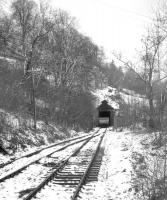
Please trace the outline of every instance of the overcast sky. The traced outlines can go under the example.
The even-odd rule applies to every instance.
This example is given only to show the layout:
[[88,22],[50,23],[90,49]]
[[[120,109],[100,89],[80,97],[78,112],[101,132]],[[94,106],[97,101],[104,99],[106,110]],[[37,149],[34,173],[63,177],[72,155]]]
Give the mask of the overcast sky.
[[[78,23],[79,31],[88,36],[98,45],[103,47],[107,57],[111,60],[113,57],[111,52],[115,51],[118,52],[122,52],[123,56],[131,59],[136,56],[136,49],[139,49],[141,45],[141,39],[145,32],[147,27],[151,23],[153,16],[153,12],[161,2],[165,1],[167,0],[46,0],[51,4],[53,8],[60,8],[69,12],[71,16],[76,17]],[[12,0],[3,0],[5,4]],[[35,1],[41,1],[37,0]]]
[[155,9],[157,4],[159,0],[49,0],[54,7],[58,7],[68,11],[71,15],[77,18],[79,25],[80,31],[90,37],[91,37],[94,42],[100,46],[104,47],[104,49],[108,57],[111,58],[111,52],[114,50],[118,52],[120,51],[129,58],[135,55],[135,49],[139,49],[141,38],[145,31],[153,16],[153,9]]

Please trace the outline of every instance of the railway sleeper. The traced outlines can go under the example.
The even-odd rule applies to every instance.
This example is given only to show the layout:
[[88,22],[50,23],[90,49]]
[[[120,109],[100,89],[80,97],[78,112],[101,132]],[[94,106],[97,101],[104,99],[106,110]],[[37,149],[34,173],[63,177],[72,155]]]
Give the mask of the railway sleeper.
[[[63,170],[62,173],[74,174],[77,173],[78,170],[76,169],[66,169],[68,170]],[[78,172],[79,173],[84,173],[85,171],[85,169],[83,169]]]
[[67,179],[65,178],[69,179],[68,178],[74,179],[78,178],[79,179],[83,176],[81,175],[70,175],[66,176],[56,176],[56,179]]
[[72,167],[75,168],[73,167],[78,167],[84,170],[84,169],[87,167],[82,165],[82,166],[75,165],[71,165],[69,162],[69,166],[65,166],[64,170],[70,169],[70,171]]
[[100,168],[100,166],[91,166],[90,170],[92,171],[97,170],[101,169]]
[[91,173],[93,174],[89,174],[86,176],[91,178],[92,177],[97,177],[97,173]]
[[66,176],[71,176],[69,175],[74,176],[76,175],[83,176],[84,172],[80,172],[78,171],[77,173],[77,170],[74,174],[70,172],[61,172],[63,171],[59,172],[61,171],[57,172],[57,175],[55,176],[63,176],[61,175]]
[[94,172],[90,171],[88,174],[88,176],[97,175],[98,175],[99,171],[92,171]]
[[97,182],[98,180],[98,178],[87,178],[85,182],[85,184],[88,182]]
[[95,179],[99,178],[95,175],[90,175],[92,176],[88,175],[86,179],[86,180],[89,179],[94,179],[97,178]]
[[68,179],[70,178],[64,179],[57,179],[57,178],[53,180],[56,182],[74,182],[72,181],[77,182],[79,182],[81,180],[77,178]]
[[61,182],[53,181],[53,183],[59,185],[63,185],[76,186],[78,185],[79,181],[73,182],[68,181],[68,182],[63,181]]
[[94,171],[90,170],[92,171],[88,172],[89,177],[90,176],[96,174],[100,173],[99,172],[99,170],[92,170]]
[[96,169],[98,168],[92,170],[91,168],[90,171],[87,173],[89,174],[93,173],[91,174],[95,173],[99,173],[100,169]]
[[[69,160],[69,164],[72,165],[83,165],[83,163],[81,162],[70,162]],[[84,160],[85,164],[88,164],[85,162]]]
[[96,160],[94,161],[94,165],[100,165],[102,161],[102,159],[98,160]]
[[[63,161],[62,162],[59,168],[48,177],[36,188],[25,198],[25,200],[29,200],[33,197],[47,184],[52,180],[52,182],[56,184],[67,185],[73,185],[78,186],[78,182],[80,187],[81,180],[84,179],[85,169],[87,169],[87,166],[84,166],[84,168],[82,168],[82,172],[80,169],[80,171],[74,170],[75,166],[69,166],[68,164],[71,157],[70,155],[68,158]],[[65,183],[62,179],[62,182],[61,179],[57,180],[56,177],[62,175],[67,175],[68,177],[69,173],[71,175],[76,174],[81,175],[81,177],[78,181],[78,178],[75,182],[74,180],[76,179],[68,180]],[[84,145],[90,141],[90,137],[89,140],[85,141],[72,155],[72,156],[76,156],[80,150]],[[68,166],[68,170],[66,169],[64,169],[64,165],[68,165],[67,168]],[[87,157],[87,160],[90,156],[90,153]],[[82,155],[81,158],[78,160],[82,159]],[[84,154],[83,159],[85,156]],[[91,150],[90,152],[92,152]]]

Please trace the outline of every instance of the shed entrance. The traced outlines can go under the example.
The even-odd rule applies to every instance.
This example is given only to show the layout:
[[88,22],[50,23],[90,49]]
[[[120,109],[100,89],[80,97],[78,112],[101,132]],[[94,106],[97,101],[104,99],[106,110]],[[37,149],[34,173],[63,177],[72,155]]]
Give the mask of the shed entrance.
[[110,122],[110,111],[99,111],[99,121],[101,125],[105,125],[108,124],[109,126]]
[[108,103],[105,99],[98,108],[98,112],[99,126],[113,126],[114,124],[114,109],[109,105],[108,104]]

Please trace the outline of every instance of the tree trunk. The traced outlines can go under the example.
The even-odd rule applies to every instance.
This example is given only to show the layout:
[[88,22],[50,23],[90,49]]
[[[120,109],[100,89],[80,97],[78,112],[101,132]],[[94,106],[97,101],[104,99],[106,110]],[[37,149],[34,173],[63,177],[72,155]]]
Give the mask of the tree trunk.
[[155,116],[154,109],[153,98],[153,94],[152,87],[150,87],[149,96],[149,127],[151,128],[155,128]]
[[34,75],[32,70],[32,99],[33,113],[33,117],[34,125],[34,129],[36,129],[36,107],[35,94],[35,90],[34,79]]

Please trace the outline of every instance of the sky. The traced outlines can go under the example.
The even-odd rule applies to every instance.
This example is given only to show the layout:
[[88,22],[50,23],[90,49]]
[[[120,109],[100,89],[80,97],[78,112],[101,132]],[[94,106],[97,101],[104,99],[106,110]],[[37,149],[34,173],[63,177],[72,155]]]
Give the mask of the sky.
[[141,39],[145,32],[148,25],[152,22],[153,14],[153,9],[154,11],[159,0],[50,0],[51,5],[56,8],[60,8],[69,12],[72,16],[76,17],[77,21],[79,25],[79,31],[88,36],[99,46],[103,47],[107,57],[109,60],[113,58],[112,53],[113,51],[121,53],[130,59],[136,55],[136,50],[140,48],[141,44]]
[[[123,54],[121,56],[128,58],[125,60],[131,60],[137,57],[138,51],[141,47],[141,38],[145,33],[147,28],[152,22],[154,15],[153,11],[157,9],[157,5],[166,0],[45,0],[54,8],[60,8],[67,11],[71,16],[75,17],[77,22],[77,26],[80,32],[92,39],[94,43],[103,48],[106,56],[107,60],[110,61],[114,58],[112,53],[114,52]],[[1,0],[6,3],[12,0]],[[34,0],[37,1],[43,1],[41,0]]]

